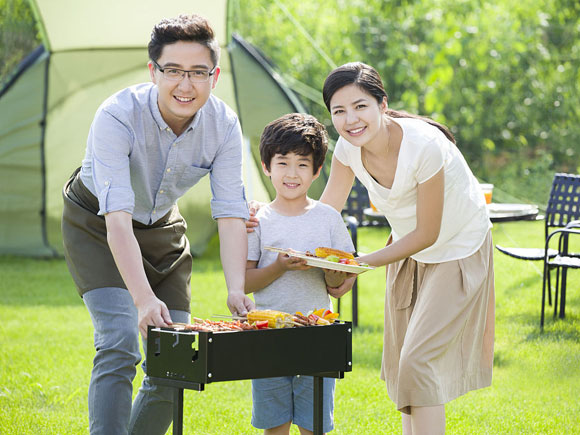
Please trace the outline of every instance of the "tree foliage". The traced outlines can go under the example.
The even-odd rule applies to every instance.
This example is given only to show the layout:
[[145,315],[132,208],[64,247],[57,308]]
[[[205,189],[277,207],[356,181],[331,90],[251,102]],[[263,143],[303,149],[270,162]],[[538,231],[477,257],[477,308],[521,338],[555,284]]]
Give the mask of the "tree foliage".
[[8,80],[12,72],[21,60],[35,48],[40,42],[37,33],[36,23],[27,0],[0,0],[0,86]]
[[[324,122],[335,137],[328,114],[322,103],[321,90],[324,79],[333,67],[358,59],[373,66],[380,72],[388,93],[391,107],[429,116],[449,126],[457,137],[459,146],[476,175],[518,198],[544,203],[554,172],[580,172],[580,3],[576,0],[367,0],[319,0],[312,2],[293,0],[229,0],[233,10],[232,29],[258,47],[273,62],[294,90],[302,97],[308,110]],[[27,0],[0,0],[0,83],[5,82],[20,60],[40,43],[32,12]]]
[[373,65],[382,76],[392,107],[429,116],[449,126],[457,137],[459,146],[477,176],[501,186],[503,190],[519,198],[545,202],[554,172],[580,172],[580,4],[574,0],[457,0],[453,2],[442,0],[320,0],[315,2],[287,1],[235,0],[235,30],[262,50],[283,71],[290,83],[299,82],[295,89],[308,98],[304,101],[310,111],[330,126],[329,114],[322,105],[320,91],[325,77],[334,66],[357,60]]

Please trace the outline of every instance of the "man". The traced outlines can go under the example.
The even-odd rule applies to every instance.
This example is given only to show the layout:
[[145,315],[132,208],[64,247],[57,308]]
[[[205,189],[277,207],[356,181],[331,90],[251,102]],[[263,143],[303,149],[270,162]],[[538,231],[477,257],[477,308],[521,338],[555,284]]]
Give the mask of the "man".
[[96,353],[89,389],[89,414],[91,434],[164,434],[172,420],[172,390],[150,384],[147,375],[132,406],[132,384],[140,358],[137,330],[146,338],[147,325],[168,326],[174,321],[189,322],[191,259],[188,239],[184,236],[186,225],[175,202],[205,175],[209,174],[212,190],[212,216],[217,219],[222,263],[228,291],[228,307],[232,313],[243,315],[253,308],[253,302],[243,293],[247,245],[244,221],[248,215],[241,174],[242,139],[239,122],[234,112],[211,93],[219,77],[219,45],[207,20],[197,15],[182,15],[176,18],[162,20],[153,30],[149,47],[151,83],[141,84],[122,90],[105,101],[98,110],[89,133],[85,159],[64,187],[63,235],[67,264],[94,323]]

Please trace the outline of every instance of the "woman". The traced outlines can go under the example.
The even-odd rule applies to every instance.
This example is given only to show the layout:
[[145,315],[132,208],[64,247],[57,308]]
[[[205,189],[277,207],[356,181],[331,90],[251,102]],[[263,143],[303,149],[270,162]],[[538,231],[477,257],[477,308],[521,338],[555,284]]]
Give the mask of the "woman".
[[[445,432],[445,403],[471,390],[491,385],[494,331],[494,289],[491,226],[482,192],[447,128],[429,119],[388,109],[387,98],[380,76],[373,68],[362,63],[350,63],[331,71],[324,84],[323,97],[340,138],[335,147],[329,180],[321,200],[341,211],[356,176],[367,189],[373,205],[386,216],[393,229],[385,248],[359,258],[372,266],[387,266],[384,345],[381,378],[386,382],[389,395],[402,413],[403,434],[435,434]],[[328,289],[335,296],[341,296],[342,289]]]
[[[469,391],[491,385],[494,332],[494,291],[491,223],[488,217],[484,197],[478,183],[455,144],[452,134],[443,126],[427,118],[388,109],[387,98],[380,76],[373,68],[362,63],[349,63],[331,71],[324,84],[323,97],[340,137],[335,147],[329,180],[320,200],[341,211],[348,197],[355,177],[367,188],[372,204],[387,217],[392,229],[386,247],[359,259],[373,266],[387,266],[384,344],[381,377],[386,383],[389,395],[402,414],[403,435],[440,434],[445,433],[445,415],[444,404]],[[328,288],[332,296],[341,297],[347,288]]]

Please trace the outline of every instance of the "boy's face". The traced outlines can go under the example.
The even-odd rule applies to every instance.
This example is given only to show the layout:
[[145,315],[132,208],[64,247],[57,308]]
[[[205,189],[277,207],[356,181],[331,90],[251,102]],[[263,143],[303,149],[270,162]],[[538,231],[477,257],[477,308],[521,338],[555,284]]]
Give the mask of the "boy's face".
[[[190,122],[194,116],[210,97],[211,91],[216,85],[220,70],[216,68],[215,72],[206,82],[192,82],[187,74],[180,80],[168,80],[164,75],[151,61],[149,67],[152,82],[158,85],[158,105],[161,115],[171,128],[182,126]],[[210,49],[196,42],[180,41],[165,46],[157,62],[162,69],[171,69],[211,71],[215,66],[211,59]]]
[[277,198],[286,200],[301,199],[306,196],[312,182],[318,178],[321,168],[316,171],[313,170],[313,155],[302,156],[291,152],[284,155],[280,154],[275,154],[270,163],[270,170],[267,169],[264,163],[262,163],[264,173],[271,178],[272,183],[277,193]]

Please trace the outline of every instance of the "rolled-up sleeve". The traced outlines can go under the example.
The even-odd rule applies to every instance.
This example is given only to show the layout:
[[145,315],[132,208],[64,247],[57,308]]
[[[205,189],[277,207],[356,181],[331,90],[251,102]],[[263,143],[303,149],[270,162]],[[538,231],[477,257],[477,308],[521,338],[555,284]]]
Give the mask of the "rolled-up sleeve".
[[240,124],[236,119],[225,138],[224,142],[218,151],[212,165],[210,173],[210,182],[212,194],[211,207],[213,219],[231,217],[249,219],[249,214],[242,177],[242,134]]
[[131,184],[129,158],[133,141],[133,136],[129,128],[115,116],[104,110],[100,110],[96,115],[90,130],[88,140],[94,185],[99,203],[99,216],[114,211],[125,211],[132,214],[135,206],[135,196]]

